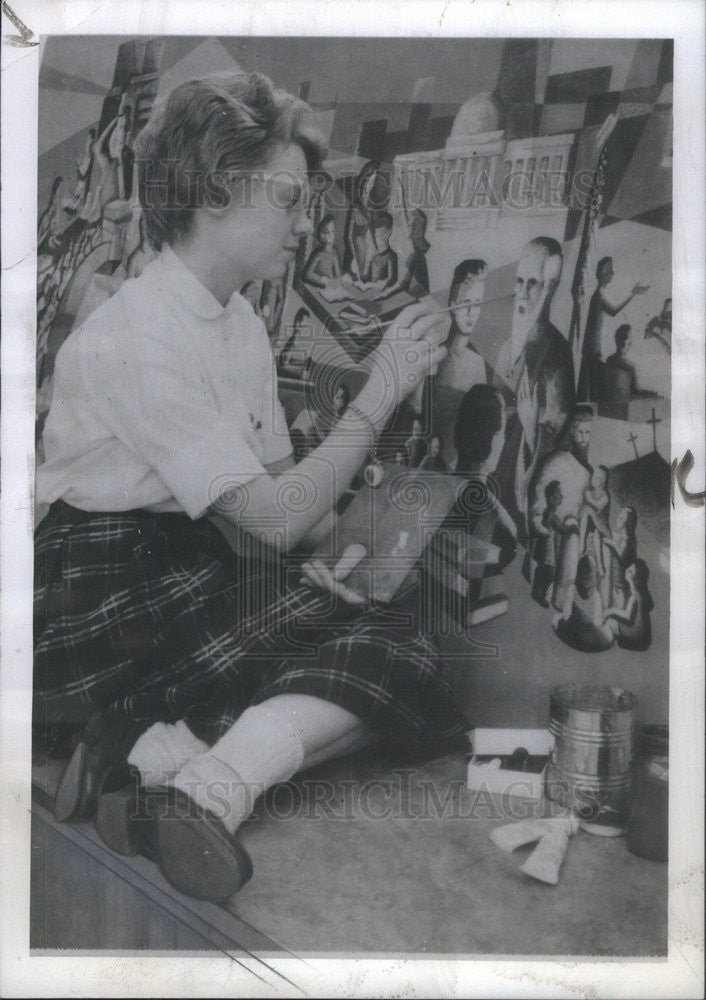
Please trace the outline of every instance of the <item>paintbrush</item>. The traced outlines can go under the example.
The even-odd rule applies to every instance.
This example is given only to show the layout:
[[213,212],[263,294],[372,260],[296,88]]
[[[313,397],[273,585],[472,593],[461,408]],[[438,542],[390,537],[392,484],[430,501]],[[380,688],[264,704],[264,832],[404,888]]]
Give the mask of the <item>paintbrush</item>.
[[[399,320],[399,316],[391,320],[382,323],[377,321],[368,325],[361,327],[354,325],[351,332],[358,336],[364,333],[376,331],[381,331],[394,324]],[[471,304],[477,307],[504,300],[514,297],[514,291],[507,294],[483,300]],[[457,303],[450,306],[442,307],[437,310],[437,315],[453,312],[458,309],[465,308],[462,304]],[[351,322],[349,319],[345,322]],[[419,302],[424,300],[416,300]]]

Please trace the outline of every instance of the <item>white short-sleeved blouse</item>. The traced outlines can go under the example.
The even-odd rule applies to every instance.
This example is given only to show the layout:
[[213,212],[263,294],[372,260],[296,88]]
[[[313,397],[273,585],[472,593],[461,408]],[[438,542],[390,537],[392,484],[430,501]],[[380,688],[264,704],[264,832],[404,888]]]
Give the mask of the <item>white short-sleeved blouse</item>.
[[138,278],[128,281],[65,341],[57,355],[52,403],[44,431],[45,461],[37,473],[37,501],[50,503],[59,498],[84,511],[113,511],[141,508],[167,512],[185,512],[192,518],[202,515],[224,489],[262,474],[265,466],[291,455],[291,445],[283,411],[276,394],[276,373],[265,326],[237,291],[224,308],[167,246]]

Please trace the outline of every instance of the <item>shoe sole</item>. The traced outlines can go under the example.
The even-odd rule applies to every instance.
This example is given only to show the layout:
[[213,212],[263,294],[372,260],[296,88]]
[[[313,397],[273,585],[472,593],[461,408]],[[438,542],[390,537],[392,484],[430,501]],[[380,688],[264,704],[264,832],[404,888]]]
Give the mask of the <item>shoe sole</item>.
[[238,844],[230,841],[213,829],[207,819],[178,816],[167,812],[158,816],[156,823],[156,859],[164,876],[173,887],[190,896],[215,902],[223,902],[240,890],[252,876],[252,864],[246,851]]
[[86,750],[85,744],[79,743],[76,747],[58,787],[55,799],[53,813],[54,818],[57,822],[64,823],[77,816],[80,810],[81,800],[82,779]]
[[214,902],[223,902],[240,890],[253,875],[251,859],[242,846],[228,837],[220,828],[220,822],[195,811],[193,803],[176,803],[159,792],[143,789],[137,794],[133,785],[119,791],[103,794],[99,800],[95,827],[102,841],[112,850],[124,856],[143,855],[156,862],[165,878],[174,888],[190,896]]
[[140,844],[133,821],[137,819],[137,807],[136,790],[133,785],[117,791],[100,795],[96,816],[96,831],[105,845],[115,852],[124,856],[134,856],[140,853]]

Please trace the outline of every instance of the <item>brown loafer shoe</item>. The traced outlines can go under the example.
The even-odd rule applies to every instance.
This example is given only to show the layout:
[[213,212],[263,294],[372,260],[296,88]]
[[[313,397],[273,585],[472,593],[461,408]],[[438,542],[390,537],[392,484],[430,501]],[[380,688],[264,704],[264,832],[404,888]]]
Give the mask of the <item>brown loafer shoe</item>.
[[140,788],[137,792],[130,787],[100,796],[96,824],[97,832],[107,846],[121,854],[141,854],[155,861],[169,883],[180,891],[191,896],[216,902],[224,901],[241,889],[253,874],[252,861],[245,850],[226,829],[219,819],[201,808],[185,793],[171,786],[162,786],[155,789]]

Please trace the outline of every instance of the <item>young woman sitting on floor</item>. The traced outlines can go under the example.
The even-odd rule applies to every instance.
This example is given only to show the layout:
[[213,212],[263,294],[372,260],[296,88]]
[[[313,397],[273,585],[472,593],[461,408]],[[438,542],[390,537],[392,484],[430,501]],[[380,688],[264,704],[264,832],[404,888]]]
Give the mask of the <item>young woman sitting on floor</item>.
[[[250,878],[251,862],[233,835],[264,790],[318,761],[343,754],[375,735],[416,747],[461,745],[467,722],[455,711],[453,693],[428,639],[392,623],[382,611],[360,605],[345,587],[346,566],[328,567],[292,554],[324,534],[332,509],[397,406],[445,356],[443,317],[424,303],[406,308],[370,358],[368,381],[319,446],[295,468],[264,324],[238,291],[249,281],[279,281],[292,262],[301,238],[309,235],[307,175],[320,164],[322,147],[304,125],[307,107],[258,74],[185,82],[157,106],[139,141],[140,196],[149,239],[159,256],[68,337],[57,356],[52,407],[45,428],[46,460],[37,473],[37,498],[52,505],[36,533],[35,680],[37,722],[61,720],[62,705],[89,705],[94,712],[57,791],[56,817],[65,820],[95,815],[99,833],[113,849],[152,856],[172,885],[195,896],[224,900]],[[237,553],[214,524],[217,514],[240,539]]]

